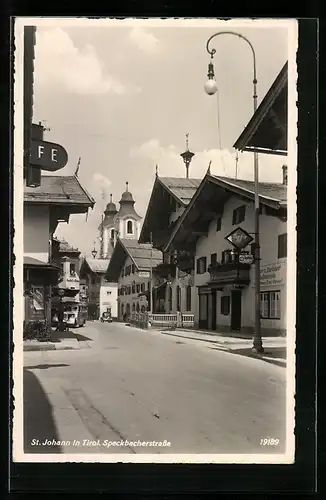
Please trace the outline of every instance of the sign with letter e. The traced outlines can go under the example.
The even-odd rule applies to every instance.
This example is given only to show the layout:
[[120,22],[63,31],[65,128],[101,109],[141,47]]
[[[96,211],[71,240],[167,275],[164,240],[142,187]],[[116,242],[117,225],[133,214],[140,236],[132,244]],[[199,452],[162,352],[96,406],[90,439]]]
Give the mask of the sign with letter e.
[[61,145],[54,143],[45,141],[37,140],[32,140],[31,142],[30,157],[29,161],[32,166],[38,166],[43,170],[50,171],[54,171],[59,170],[66,166],[68,160],[68,156],[67,152]]

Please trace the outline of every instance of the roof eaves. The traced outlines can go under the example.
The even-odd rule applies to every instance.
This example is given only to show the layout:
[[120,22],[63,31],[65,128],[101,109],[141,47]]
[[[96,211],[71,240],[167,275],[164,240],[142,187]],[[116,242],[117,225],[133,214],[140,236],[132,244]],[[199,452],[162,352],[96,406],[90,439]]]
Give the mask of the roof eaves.
[[236,141],[233,146],[236,149],[242,151],[246,146],[248,142],[252,137],[257,130],[263,119],[264,119],[275,100],[283,88],[287,81],[288,75],[288,63],[286,62],[281,70],[272,84],[270,88],[261,102],[256,111],[251,118],[249,122]]

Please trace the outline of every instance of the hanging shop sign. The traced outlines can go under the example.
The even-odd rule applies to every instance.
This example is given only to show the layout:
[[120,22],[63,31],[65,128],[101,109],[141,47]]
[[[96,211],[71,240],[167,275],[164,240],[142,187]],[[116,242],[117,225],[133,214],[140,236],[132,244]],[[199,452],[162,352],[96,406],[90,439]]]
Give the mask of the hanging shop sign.
[[144,278],[150,278],[150,272],[148,271],[138,271],[138,276]]
[[68,155],[66,150],[60,145],[55,143],[39,140],[31,140],[30,156],[29,161],[31,166],[39,166],[42,170],[51,171],[56,171],[61,169],[67,165],[68,159]]
[[225,237],[226,240],[239,250],[244,249],[247,245],[253,241],[253,239],[251,235],[246,231],[240,227],[238,227],[230,233]]
[[239,263],[246,264],[252,264],[254,259],[252,254],[246,254],[245,253],[241,254],[240,252],[239,257]]

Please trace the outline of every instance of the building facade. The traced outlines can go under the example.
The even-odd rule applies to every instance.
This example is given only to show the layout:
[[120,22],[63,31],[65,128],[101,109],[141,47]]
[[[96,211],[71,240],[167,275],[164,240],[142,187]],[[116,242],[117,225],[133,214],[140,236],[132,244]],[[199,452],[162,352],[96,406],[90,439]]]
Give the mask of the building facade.
[[113,319],[117,319],[117,284],[107,280],[105,274],[110,261],[107,259],[97,259],[84,257],[82,260],[80,270],[80,276],[83,289],[82,295],[84,296],[87,303],[88,311],[88,319],[93,320],[99,319],[104,312],[109,311],[111,314]]
[[[226,238],[233,230],[240,229],[245,231],[249,236],[254,234],[254,187],[252,182],[214,176],[207,174],[193,199],[182,216],[169,241],[169,248],[175,250],[186,248],[195,255],[194,280],[196,291],[194,310],[196,327],[216,331],[235,331],[252,332],[254,327],[255,310],[254,269],[253,262],[254,248],[252,243],[248,245],[239,253]],[[283,184],[260,184],[260,201],[261,305],[261,322],[263,334],[284,334],[286,327],[286,259],[287,223],[286,176]]]
[[146,244],[140,244],[135,240],[118,238],[106,273],[107,280],[116,282],[118,287],[118,319],[126,321],[130,319],[133,312],[146,312],[152,308],[153,313],[156,307],[155,298],[153,293],[151,293],[158,281],[155,271],[156,267],[162,262],[161,252],[151,248],[151,246]]
[[52,239],[58,224],[63,221],[68,222],[71,214],[87,213],[88,209],[94,205],[94,201],[86,192],[76,177],[52,176],[41,176],[41,184],[37,187],[30,187],[25,185],[24,192],[24,271],[25,325],[36,320],[47,321],[50,325],[51,319],[52,298],[59,280],[61,270],[60,266],[53,262]]
[[155,268],[158,283],[154,290],[158,310],[156,312],[166,313],[187,312],[193,312],[196,289],[194,283],[194,255],[186,250],[177,253],[166,246],[170,236],[201,182],[201,179],[187,178],[161,177],[156,175],[154,184],[139,240],[140,243],[152,242],[154,248],[162,251],[162,263]]

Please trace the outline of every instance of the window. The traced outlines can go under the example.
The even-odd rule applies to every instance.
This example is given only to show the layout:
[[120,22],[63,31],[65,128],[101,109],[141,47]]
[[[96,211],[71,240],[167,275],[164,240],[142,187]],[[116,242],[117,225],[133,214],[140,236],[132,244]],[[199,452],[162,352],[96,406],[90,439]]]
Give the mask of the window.
[[133,234],[133,223],[130,219],[127,223],[127,233],[129,234]]
[[191,287],[189,284],[186,288],[186,311],[191,311]]
[[230,313],[230,296],[222,296],[221,299],[221,315],[229,315]]
[[132,306],[132,311],[135,312],[136,306],[134,302]]
[[173,288],[169,287],[168,295],[169,311],[172,312],[172,289]]
[[132,286],[132,293],[134,294],[136,291],[136,287],[134,283]]
[[264,319],[280,319],[281,315],[280,304],[280,291],[270,291],[266,292],[262,292],[260,296],[260,300],[261,318]]
[[202,257],[197,259],[197,274],[202,274],[206,272],[207,268],[207,261],[206,257]]
[[128,295],[132,294],[131,293],[131,286],[128,286]]
[[70,263],[70,274],[71,276],[75,276],[76,274],[76,267],[75,263]]
[[141,292],[144,292],[145,290],[145,283],[141,283]]
[[233,211],[233,215],[232,224],[235,225],[239,224],[245,220],[245,213],[246,207],[247,206],[243,205],[237,208]]
[[132,264],[131,271],[133,273],[135,273],[135,266],[136,265]]
[[114,229],[111,229],[110,234],[110,238],[113,239],[114,239]]
[[121,273],[121,277],[124,277],[124,269],[122,269]]
[[181,301],[181,291],[180,286],[178,286],[176,287],[177,299],[177,311],[180,311]]
[[140,291],[140,284],[137,284],[136,287],[136,292],[139,293]]
[[213,253],[212,255],[211,253],[211,261],[210,265],[213,267],[216,266],[217,262],[217,253]]
[[105,292],[108,294],[106,295],[111,295],[113,293],[110,291]]
[[221,229],[222,217],[218,217],[216,221],[216,231],[220,231]]
[[139,303],[138,302],[136,308],[138,314],[140,310],[140,308]]
[[232,258],[231,250],[224,250],[223,252],[222,250],[222,254],[221,263],[224,264],[230,262]]
[[278,258],[282,258],[287,257],[287,233],[279,235],[278,236]]

